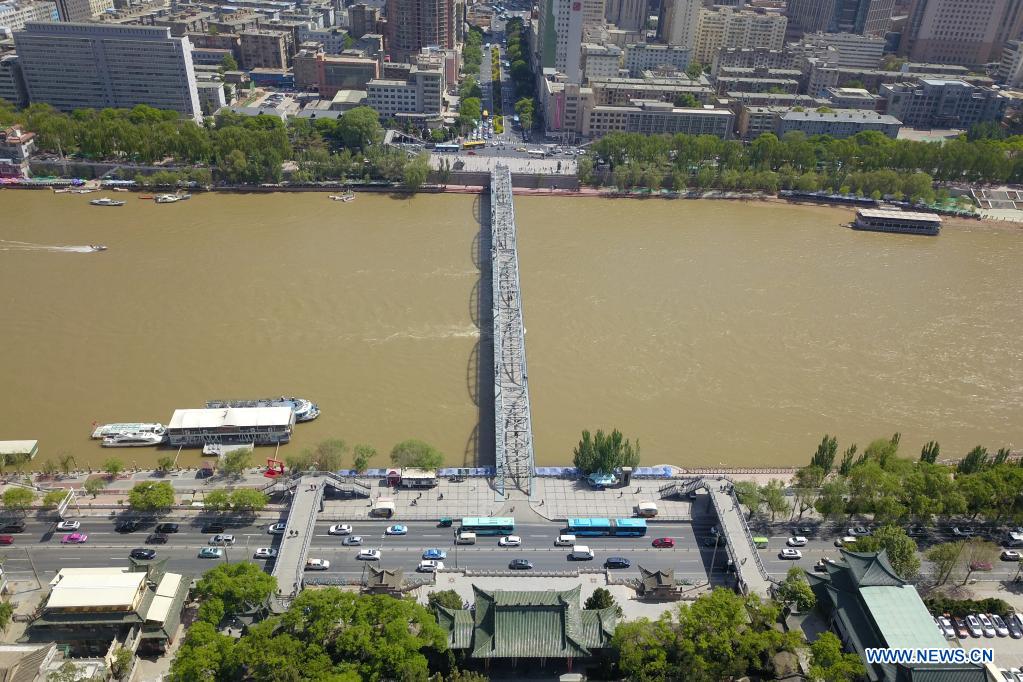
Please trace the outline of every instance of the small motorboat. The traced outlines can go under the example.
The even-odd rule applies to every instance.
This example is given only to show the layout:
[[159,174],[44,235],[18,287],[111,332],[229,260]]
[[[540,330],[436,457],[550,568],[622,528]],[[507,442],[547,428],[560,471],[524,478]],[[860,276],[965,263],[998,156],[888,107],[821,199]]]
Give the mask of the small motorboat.
[[144,195],[139,195],[138,199],[142,199],[151,200],[155,198],[154,195],[142,194]]
[[90,201],[90,204],[96,206],[123,206],[126,202],[111,199],[107,197],[96,199]]
[[94,189],[90,189],[86,188],[88,189],[73,189],[72,188],[71,193],[78,194],[85,194],[92,193],[98,190]]
[[93,252],[105,251],[108,247],[104,245],[94,244],[90,244],[89,247]]
[[53,192],[56,193],[69,193],[73,190],[70,188],[53,188]]
[[344,194],[340,195],[329,195],[329,198],[334,201],[340,201],[345,203],[353,201],[356,198],[353,192],[349,191]]
[[113,191],[120,192],[127,192],[130,191],[126,188],[119,187],[115,187],[114,186]]

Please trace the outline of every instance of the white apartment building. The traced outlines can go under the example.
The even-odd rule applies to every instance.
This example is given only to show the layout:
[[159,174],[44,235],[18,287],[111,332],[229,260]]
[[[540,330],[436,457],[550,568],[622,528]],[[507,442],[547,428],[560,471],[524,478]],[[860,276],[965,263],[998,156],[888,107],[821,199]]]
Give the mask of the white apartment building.
[[297,31],[297,43],[316,42],[322,44],[325,54],[341,54],[345,48],[345,40],[348,36],[348,32],[343,29],[337,27],[325,28],[319,28],[299,27]]
[[690,48],[695,48],[697,32],[700,19],[700,11],[703,6],[702,0],[662,0],[658,17],[657,32],[658,42]]
[[584,80],[588,81],[595,79],[618,77],[621,66],[622,51],[619,47],[612,45],[602,45],[587,43],[582,46]]
[[367,104],[379,113],[382,118],[401,118],[428,121],[436,121],[440,119],[443,109],[443,95],[445,87],[444,71],[440,69],[423,69],[413,65],[406,80],[390,79],[373,79],[366,84]]
[[874,36],[849,33],[822,33],[806,35],[801,45],[824,49],[831,48],[835,50],[834,58],[829,57],[828,61],[840,68],[853,68],[876,69],[880,66],[886,42],[884,38]]
[[721,48],[766,48],[772,50],[782,50],[784,43],[787,19],[784,15],[747,11],[737,11],[727,7],[714,10],[700,10],[696,42],[693,58],[701,63],[711,63]]
[[689,64],[692,50],[682,46],[653,44],[652,43],[627,44],[624,54],[624,68],[629,71],[629,76],[633,78],[640,78],[644,71],[657,69],[661,67],[669,67],[678,71],[684,71]]
[[114,7],[113,0],[56,0],[60,20],[66,22],[80,22],[87,21],[104,12]]
[[56,3],[49,0],[6,0],[0,3],[0,37],[9,36],[14,31],[22,30],[29,21],[58,21],[59,17]]
[[16,48],[29,99],[33,103],[47,103],[63,111],[88,108],[131,108],[139,104],[175,111],[186,117],[202,120],[189,39],[171,36],[170,27],[149,27],[109,24],[61,23],[29,22],[24,31],[14,32]]

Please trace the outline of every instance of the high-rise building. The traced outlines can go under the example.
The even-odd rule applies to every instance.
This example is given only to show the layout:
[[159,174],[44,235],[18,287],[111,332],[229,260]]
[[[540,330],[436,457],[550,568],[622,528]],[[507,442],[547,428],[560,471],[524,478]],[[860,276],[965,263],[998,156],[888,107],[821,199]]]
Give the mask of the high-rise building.
[[821,32],[840,32],[883,37],[890,30],[895,0],[788,0],[786,12],[789,19],[787,40],[798,40],[803,34]]
[[292,34],[287,31],[267,30],[244,31],[240,35],[241,67],[249,70],[257,68],[284,69],[290,67],[293,42]]
[[923,78],[916,81],[882,84],[878,94],[887,101],[886,108],[887,112],[903,121],[906,125],[921,128],[958,128],[967,129],[978,123],[988,121],[998,121],[1002,118],[1009,100],[1001,91],[991,88],[972,85],[960,80]]
[[546,6],[540,15],[538,48],[541,65],[547,68],[553,68],[565,74],[571,83],[580,83],[582,76],[581,52],[584,33],[600,28],[604,20],[604,7],[603,0],[548,0]]
[[620,29],[628,31],[638,31],[644,29],[648,17],[646,0],[605,0],[605,18],[608,23],[613,24]]
[[364,3],[358,3],[348,7],[349,27],[350,25],[349,33],[353,38],[357,39],[368,33],[376,33],[376,26],[379,16],[379,11],[377,7],[369,6]]
[[695,49],[700,10],[703,5],[702,0],[661,0],[657,29],[657,38],[659,42],[691,48]]
[[188,38],[172,37],[168,27],[147,27],[110,24],[58,23],[30,22],[23,31],[13,33],[19,61],[30,102],[47,103],[66,112],[77,109],[131,108],[142,103],[160,109],[174,110],[185,116],[198,119],[201,115],[190,45]]
[[387,0],[385,10],[386,15],[387,51],[393,61],[404,62],[419,53],[422,48],[434,46],[446,49],[454,48],[458,40],[457,26],[458,14],[455,0]]
[[49,0],[26,1],[22,0],[6,0],[0,3],[0,37],[7,33],[23,29],[26,23],[32,21],[59,21],[59,16],[56,3]]
[[715,10],[701,9],[693,58],[700,63],[711,63],[721,48],[754,48],[759,47],[774,50],[783,49],[787,19],[783,15],[745,11],[736,11],[730,8],[719,8]]
[[114,6],[113,0],[56,0],[60,20],[66,22],[78,22],[87,21],[99,14],[113,8]]
[[1019,38],[1023,27],[1023,0],[913,0],[910,9],[909,19],[898,51],[916,62],[945,63],[973,66],[1000,60],[1003,46],[1007,41]]

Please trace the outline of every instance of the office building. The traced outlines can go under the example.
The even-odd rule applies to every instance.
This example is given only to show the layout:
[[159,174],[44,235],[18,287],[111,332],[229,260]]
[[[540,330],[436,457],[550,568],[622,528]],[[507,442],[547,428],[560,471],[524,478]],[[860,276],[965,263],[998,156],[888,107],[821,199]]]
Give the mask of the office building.
[[825,33],[821,32],[805,36],[800,46],[810,46],[818,48],[825,54],[830,47],[835,51],[825,58],[830,64],[843,68],[856,68],[875,69],[879,67],[882,60],[885,47],[885,40],[880,37],[850,33]]
[[287,69],[291,64],[291,57],[293,41],[291,34],[287,31],[269,30],[242,31],[240,38],[241,66],[247,70],[258,69]]
[[297,30],[297,45],[312,42],[318,43],[327,54],[340,54],[353,42],[348,32],[340,27],[322,28],[308,28],[300,25]]
[[357,39],[368,33],[376,33],[376,27],[379,16],[379,11],[377,7],[369,6],[364,3],[357,3],[348,7],[349,32],[352,37]]
[[30,102],[46,103],[65,111],[88,108],[131,108],[139,104],[176,111],[184,116],[199,119],[201,115],[189,40],[171,36],[168,28],[97,24],[29,22],[24,31],[13,34]]
[[1019,39],[1023,30],[1023,3],[1019,0],[914,0],[910,8],[909,18],[898,51],[914,61],[975,66],[1001,60],[1003,45],[1010,40]]
[[789,21],[788,40],[797,40],[806,33],[827,32],[839,32],[882,37],[890,30],[894,8],[894,0],[788,0],[786,11]]
[[1005,95],[992,88],[974,86],[960,80],[926,79],[881,85],[879,95],[886,100],[886,112],[902,120],[906,126],[921,128],[956,128],[967,129],[980,122],[1001,120],[1009,100]]
[[424,47],[436,46],[446,49],[454,49],[460,40],[461,32],[459,28],[461,2],[456,4],[456,0],[387,0],[385,9],[387,49],[392,61],[406,62]]
[[772,50],[781,50],[784,42],[787,20],[783,15],[745,11],[736,11],[730,8],[719,8],[715,10],[700,9],[696,43],[693,57],[696,62],[707,63],[712,62],[717,52],[723,48],[764,48]]
[[657,28],[657,40],[662,43],[695,49],[697,33],[700,17],[700,11],[703,6],[702,0],[661,0]]
[[622,50],[615,45],[600,45],[587,43],[582,45],[583,71],[584,78],[587,82],[593,79],[618,77],[622,56]]
[[113,0],[56,0],[57,7],[60,20],[66,22],[82,22],[87,21],[108,10],[113,9],[114,5]]
[[0,57],[0,99],[20,108],[28,105],[28,96],[18,56],[14,53]]
[[56,3],[49,0],[6,0],[0,3],[0,38],[13,32],[22,30],[29,21],[59,21],[59,16]]
[[624,52],[624,67],[632,78],[639,78],[644,71],[667,68],[677,71],[685,71],[690,62],[691,50],[687,47],[649,43],[635,43],[626,45]]
[[800,92],[800,84],[803,74],[799,70],[791,69],[751,69],[736,67],[721,67],[715,81],[718,95],[727,92],[781,92],[793,94]]
[[445,88],[444,72],[441,68],[433,69],[421,69],[413,64],[406,79],[372,79],[366,84],[367,103],[380,114],[381,118],[409,119],[430,124],[440,122],[443,109],[443,95]]
[[340,56],[326,55],[322,49],[316,50],[302,49],[295,57],[294,62],[295,86],[302,90],[315,90],[323,99],[331,99],[341,90],[351,90],[364,91],[369,82],[380,77],[379,63],[375,59],[348,55]]
[[589,83],[593,93],[595,104],[601,105],[624,106],[637,99],[671,102],[684,95],[690,95],[702,104],[710,104],[715,93],[711,88],[686,79],[670,78],[612,78],[601,80],[594,80]]
[[848,138],[864,131],[879,131],[891,138],[896,138],[903,123],[894,116],[871,111],[855,110],[833,110],[827,111],[805,110],[803,111],[788,111],[778,116],[776,134],[780,137],[791,131],[800,131],[808,136],[825,135],[838,139]]
[[884,99],[862,88],[827,87],[822,95],[829,101],[832,108],[853,109],[876,111],[882,107]]
[[1023,83],[1023,41],[1017,40],[1012,40],[1007,42],[1003,48],[1001,61],[999,65],[998,76],[1000,82],[1011,88],[1019,88]]
[[604,0],[548,0],[544,9],[540,12],[537,37],[538,41],[538,58],[542,68],[553,68],[562,73],[566,74],[571,82],[580,82],[582,77],[582,54],[581,45],[590,36],[591,42],[608,43],[601,36],[604,20]]
[[648,16],[646,0],[605,0],[605,18],[607,22],[622,30],[629,31],[640,31],[645,29]]
[[629,106],[594,106],[589,115],[588,124],[583,130],[583,137],[599,137],[611,132],[625,132],[647,134],[666,134],[711,135],[724,139],[731,139],[734,125],[734,113],[727,109],[695,108],[679,108],[668,102],[634,100]]

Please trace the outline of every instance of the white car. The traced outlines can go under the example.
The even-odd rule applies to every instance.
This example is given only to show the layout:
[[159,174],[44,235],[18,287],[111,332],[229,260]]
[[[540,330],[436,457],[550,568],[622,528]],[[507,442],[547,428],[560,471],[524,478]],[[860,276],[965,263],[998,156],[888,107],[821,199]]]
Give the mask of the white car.
[[985,637],[991,638],[996,636],[996,631],[992,622],[986,614],[978,614],[977,617],[980,623],[982,631]]
[[788,538],[786,544],[790,547],[802,547],[807,545],[808,541],[807,537],[799,536],[795,536]]
[[1009,634],[1009,630],[1006,624],[1001,617],[996,614],[990,614],[989,617],[995,629],[996,635],[999,637],[1007,637]]
[[424,560],[419,563],[417,570],[419,572],[435,573],[444,568],[444,564],[442,561],[432,560]]
[[978,638],[983,635],[983,629],[980,622],[976,616],[971,614],[966,616],[964,620],[966,626],[972,637]]
[[499,541],[499,546],[504,547],[516,547],[521,546],[521,538],[517,536],[512,535],[510,536],[502,537]]
[[855,536],[845,536],[835,540],[834,545],[837,547],[841,547],[849,545],[854,543],[858,540]]
[[254,554],[254,559],[269,559],[276,558],[279,552],[275,549],[269,548],[257,548]]
[[1019,551],[1013,550],[1002,550],[1000,558],[1004,561],[1020,561],[1023,556]]
[[784,548],[779,552],[779,558],[789,560],[797,560],[802,558],[802,554],[798,549]]
[[957,635],[955,628],[948,617],[943,616],[936,619],[939,627],[939,628],[947,639],[955,639]]
[[362,536],[349,536],[342,539],[342,544],[346,546],[357,546],[362,544],[363,540]]
[[74,531],[79,530],[81,525],[80,521],[62,521],[57,524],[57,531]]
[[331,526],[328,531],[329,534],[334,535],[350,535],[353,530],[352,526],[349,524],[337,524]]
[[363,549],[358,553],[357,558],[359,560],[376,561],[380,560],[381,556],[380,550],[376,549]]
[[210,538],[209,543],[211,545],[235,545],[235,539],[233,535],[226,534],[218,534]]
[[286,523],[277,523],[268,527],[268,533],[275,535],[281,535],[285,533],[286,527]]
[[330,563],[328,560],[320,559],[308,559],[305,567],[307,571],[308,570],[328,570],[330,567]]

